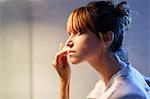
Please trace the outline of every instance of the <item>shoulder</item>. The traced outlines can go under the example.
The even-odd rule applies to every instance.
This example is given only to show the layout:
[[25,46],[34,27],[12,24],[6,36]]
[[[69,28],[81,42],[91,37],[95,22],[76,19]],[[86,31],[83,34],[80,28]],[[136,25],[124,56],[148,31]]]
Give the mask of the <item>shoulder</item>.
[[134,99],[132,98],[137,99],[147,99],[146,96],[145,92],[139,88],[138,87],[128,86],[123,86],[122,88],[122,86],[112,95],[112,99]]
[[144,91],[144,87],[140,85],[141,84],[136,81],[132,80],[129,78],[125,79],[119,79],[119,80],[121,84],[121,86],[112,94],[111,99],[148,99],[146,97],[148,96],[145,94],[147,94],[145,90]]

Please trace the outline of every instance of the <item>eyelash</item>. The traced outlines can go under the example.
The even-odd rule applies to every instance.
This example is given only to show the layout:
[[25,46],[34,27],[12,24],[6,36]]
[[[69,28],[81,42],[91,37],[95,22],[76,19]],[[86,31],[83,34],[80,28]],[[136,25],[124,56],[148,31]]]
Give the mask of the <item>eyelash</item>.
[[78,32],[74,35],[78,36],[81,35],[81,32]]
[[[78,36],[82,34],[81,32],[76,32],[78,33],[72,33],[74,36]],[[69,37],[71,34],[71,33],[69,33]]]

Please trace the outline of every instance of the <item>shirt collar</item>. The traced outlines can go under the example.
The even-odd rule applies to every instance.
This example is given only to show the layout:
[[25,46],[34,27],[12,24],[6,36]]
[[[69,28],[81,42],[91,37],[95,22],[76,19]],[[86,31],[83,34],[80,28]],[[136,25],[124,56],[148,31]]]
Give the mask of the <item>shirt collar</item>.
[[115,80],[121,77],[122,78],[126,78],[129,73],[129,64],[127,64],[124,62],[120,63],[122,64],[121,67],[121,68],[118,72],[113,75],[109,81],[108,85],[105,90],[106,91],[110,86],[111,88],[111,86],[114,82]]

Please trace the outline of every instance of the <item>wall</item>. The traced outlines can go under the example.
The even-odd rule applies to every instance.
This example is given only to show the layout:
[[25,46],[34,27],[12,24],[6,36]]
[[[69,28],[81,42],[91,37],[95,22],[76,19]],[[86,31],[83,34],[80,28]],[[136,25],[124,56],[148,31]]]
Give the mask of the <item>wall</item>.
[[[59,87],[58,76],[54,68],[50,65],[53,59],[55,54],[58,50],[59,44],[60,42],[64,42],[67,38],[66,27],[66,21],[69,14],[71,10],[82,5],[86,4],[89,0],[27,0],[1,0],[0,3],[0,99],[59,99]],[[136,68],[145,75],[150,76],[150,38],[150,34],[149,4],[149,0],[129,0],[132,11],[133,18],[133,22],[130,30],[126,34],[124,45],[127,50],[128,50],[130,63],[132,63],[134,66]],[[71,94],[71,99],[84,99],[86,96],[94,86],[98,78],[97,74],[94,69],[92,69],[88,63],[82,63],[78,65],[72,65]]]

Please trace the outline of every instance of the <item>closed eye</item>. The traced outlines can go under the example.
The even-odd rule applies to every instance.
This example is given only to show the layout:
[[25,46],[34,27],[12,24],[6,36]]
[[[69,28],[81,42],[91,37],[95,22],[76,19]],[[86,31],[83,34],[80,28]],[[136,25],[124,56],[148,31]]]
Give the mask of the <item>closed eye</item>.
[[78,36],[82,34],[82,32],[68,32],[69,36],[71,35]]
[[81,32],[78,32],[74,35],[78,36],[82,34]]

